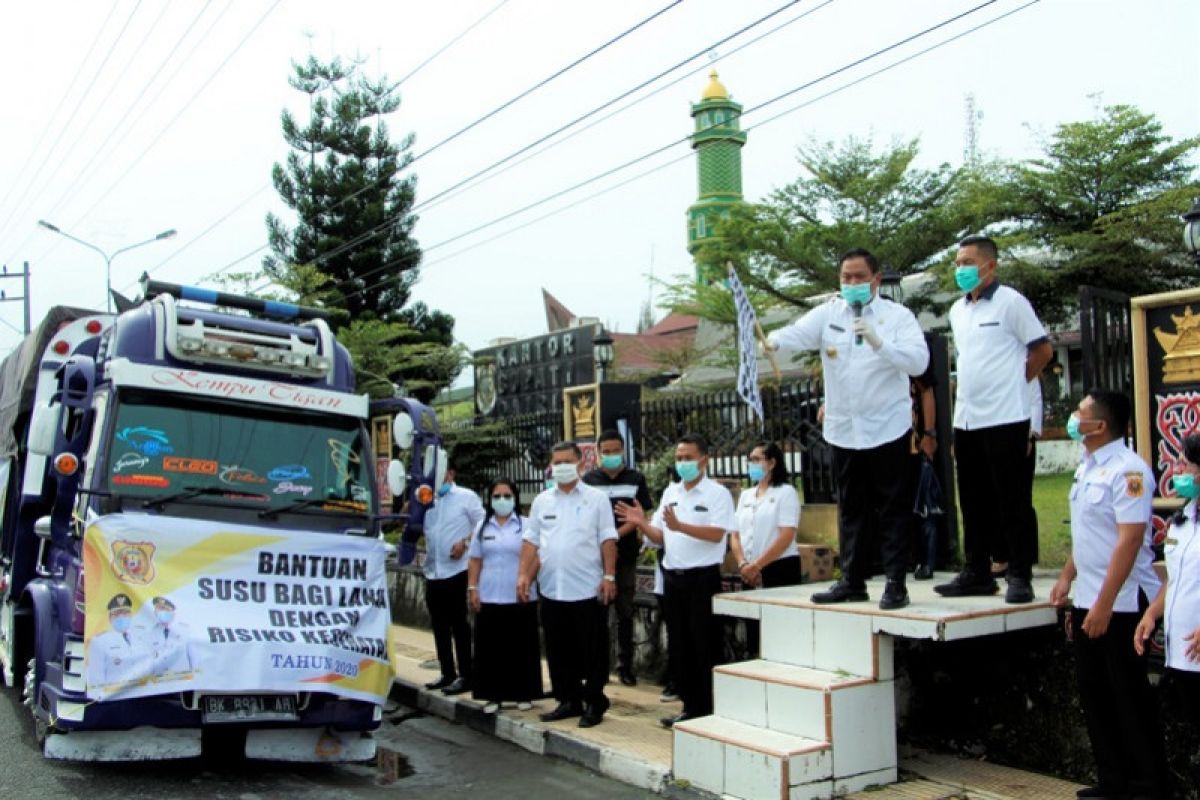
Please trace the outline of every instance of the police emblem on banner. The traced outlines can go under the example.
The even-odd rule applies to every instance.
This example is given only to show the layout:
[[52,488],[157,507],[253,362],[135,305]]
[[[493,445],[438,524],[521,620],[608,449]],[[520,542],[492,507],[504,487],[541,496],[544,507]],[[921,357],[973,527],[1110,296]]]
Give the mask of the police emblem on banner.
[[116,578],[123,583],[146,585],[152,582],[155,576],[153,559],[156,546],[148,542],[133,542],[118,540],[111,543],[112,555],[111,567]]

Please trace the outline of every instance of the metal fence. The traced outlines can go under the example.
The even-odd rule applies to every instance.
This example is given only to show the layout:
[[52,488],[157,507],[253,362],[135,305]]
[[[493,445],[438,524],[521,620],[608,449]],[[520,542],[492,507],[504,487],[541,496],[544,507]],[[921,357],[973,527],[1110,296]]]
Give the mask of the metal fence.
[[[732,390],[685,394],[640,403],[630,414],[634,436],[634,448],[639,464],[644,465],[656,459],[667,458],[681,435],[689,433],[702,435],[710,445],[709,475],[720,478],[744,478],[750,448],[760,439],[774,440],[783,449],[791,474],[799,476],[806,502],[834,502],[834,486],[831,449],[822,437],[816,414],[824,397],[820,380],[792,381],[780,387],[767,386],[762,389],[766,425],[754,418],[748,406]],[[563,436],[562,413],[552,411],[504,418],[496,437],[504,456],[485,468],[489,478],[504,474],[516,479],[523,498],[532,498],[543,486],[551,446]]]

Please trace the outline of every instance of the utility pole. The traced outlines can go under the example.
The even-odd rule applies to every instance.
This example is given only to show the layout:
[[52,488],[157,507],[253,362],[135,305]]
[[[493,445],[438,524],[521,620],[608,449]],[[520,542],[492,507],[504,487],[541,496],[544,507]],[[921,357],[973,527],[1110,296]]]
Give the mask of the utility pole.
[[24,326],[23,331],[27,336],[31,331],[30,284],[30,275],[29,264],[26,260],[23,265],[23,271],[19,273],[9,273],[5,264],[0,272],[0,279],[15,278],[23,278],[23,294],[18,297],[8,297],[6,290],[0,290],[0,302],[8,302],[23,301],[24,319]]

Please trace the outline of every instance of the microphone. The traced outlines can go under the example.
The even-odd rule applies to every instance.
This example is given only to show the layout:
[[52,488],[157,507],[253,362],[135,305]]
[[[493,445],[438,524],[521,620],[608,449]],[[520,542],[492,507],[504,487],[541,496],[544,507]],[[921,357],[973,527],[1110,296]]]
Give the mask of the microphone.
[[[850,305],[853,315],[856,320],[862,318],[863,308],[863,303],[859,301],[853,301]],[[861,346],[863,343],[863,337],[860,335],[856,335],[853,343],[857,346]]]

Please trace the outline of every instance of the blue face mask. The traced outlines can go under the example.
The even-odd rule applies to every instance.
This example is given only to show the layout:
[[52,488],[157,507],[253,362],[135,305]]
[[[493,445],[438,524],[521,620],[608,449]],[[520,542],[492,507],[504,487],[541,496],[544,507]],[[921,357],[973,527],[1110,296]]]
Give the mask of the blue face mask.
[[510,515],[514,508],[514,499],[510,497],[506,498],[497,498],[493,497],[491,502],[492,508],[496,516],[505,517]]
[[677,473],[683,482],[688,483],[696,480],[700,475],[700,467],[697,461],[676,460],[675,467]]
[[623,463],[623,456],[619,454],[612,455],[602,455],[600,459],[601,468],[613,471],[620,469]]
[[112,626],[118,633],[124,633],[128,631],[132,622],[132,617],[123,615],[117,617],[112,620]]
[[1081,420],[1076,414],[1072,414],[1068,420],[1066,426],[1066,432],[1071,439],[1077,442],[1083,442],[1086,437],[1095,431],[1088,433],[1082,432],[1080,429]]
[[438,497],[443,497],[447,495],[450,491],[453,484],[447,482],[440,485],[437,491]]
[[765,476],[765,468],[760,464],[750,464],[748,468],[748,476],[751,481],[758,484]]
[[845,302],[852,305],[856,303],[865,305],[871,301],[872,297],[871,287],[870,283],[861,283],[859,284],[841,284],[841,295]]
[[1196,499],[1200,494],[1200,486],[1197,485],[1194,474],[1188,473],[1181,473],[1172,476],[1171,480],[1173,488],[1178,495],[1189,500]]
[[970,265],[958,266],[955,271],[955,281],[960,290],[964,292],[971,292],[979,286],[981,282],[978,266]]
[[154,612],[158,622],[164,625],[169,625],[173,620],[174,616],[174,612],[167,610],[162,610]]

